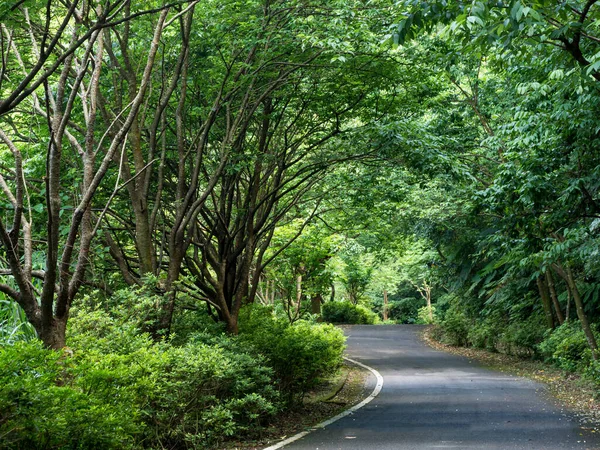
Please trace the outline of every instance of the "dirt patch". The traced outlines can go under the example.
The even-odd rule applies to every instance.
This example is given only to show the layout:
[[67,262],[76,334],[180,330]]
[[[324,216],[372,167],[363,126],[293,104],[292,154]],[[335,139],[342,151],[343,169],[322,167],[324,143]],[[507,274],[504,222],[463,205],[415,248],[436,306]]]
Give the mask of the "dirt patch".
[[600,404],[599,393],[593,383],[575,374],[569,373],[539,361],[530,360],[474,348],[456,347],[441,343],[432,337],[432,328],[428,328],[422,332],[422,339],[430,346],[436,349],[469,358],[482,364],[484,367],[522,377],[526,377],[545,384],[551,397],[559,407],[564,407],[577,416],[581,421],[583,428],[593,433],[600,433]]
[[229,442],[223,448],[231,450],[259,450],[301,432],[311,428],[353,406],[361,401],[371,393],[366,384],[371,372],[346,362],[339,373],[324,382],[306,395],[303,403],[292,409],[281,413],[267,428],[262,431],[259,438],[251,441]]

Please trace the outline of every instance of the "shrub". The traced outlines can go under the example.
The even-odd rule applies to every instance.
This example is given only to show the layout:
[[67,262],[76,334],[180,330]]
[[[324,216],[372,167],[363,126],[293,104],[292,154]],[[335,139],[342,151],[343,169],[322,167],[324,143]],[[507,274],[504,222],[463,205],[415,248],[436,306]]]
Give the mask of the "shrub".
[[206,339],[210,339],[209,337],[221,336],[226,332],[225,322],[215,322],[213,318],[208,315],[205,310],[196,311],[180,309],[176,308],[171,327],[170,341],[175,345],[183,345],[189,341],[194,340],[198,341],[200,334],[204,335]]
[[[190,343],[183,347],[175,347],[167,346],[164,351],[165,363],[161,369],[162,376],[148,400],[149,404],[146,410],[147,421],[163,447],[172,448],[184,443],[192,445],[196,442],[217,443],[229,436],[259,428],[263,421],[276,412],[278,396],[272,380],[273,371],[264,364],[264,359],[259,355],[250,355],[240,348],[235,351],[218,345],[207,345],[200,343]],[[233,346],[226,337],[227,346]]]
[[543,339],[546,330],[542,315],[534,314],[524,320],[516,320],[509,325],[499,337],[499,345],[505,353],[523,356],[533,356],[538,353],[538,346]]
[[593,381],[596,387],[595,398],[597,398],[600,393],[600,361],[591,360],[588,366],[584,369],[583,373],[585,377]]
[[452,345],[463,346],[467,345],[470,325],[468,319],[463,311],[457,305],[453,305],[447,311],[443,321],[441,323],[441,331],[440,335],[443,342]]
[[472,346],[494,352],[498,351],[497,345],[499,337],[503,330],[503,324],[494,318],[489,317],[480,322],[477,322],[469,328],[468,335],[468,341]]
[[437,323],[438,319],[437,320],[436,310],[435,306],[424,306],[418,309],[417,323],[422,324],[432,324]]
[[83,389],[102,396],[109,403],[119,389],[118,397],[125,399],[143,413],[142,421],[148,432],[146,439],[163,447],[176,447],[182,444],[193,446],[199,441],[208,444],[217,443],[225,437],[256,428],[277,410],[279,402],[273,379],[273,370],[267,366],[264,357],[252,353],[250,349],[234,338],[200,332],[185,345],[175,346],[168,342],[154,343],[148,334],[139,332],[140,319],[125,320],[122,313],[113,316],[100,309],[76,311],[71,321],[69,345],[73,345],[81,376],[73,381]]
[[[97,304],[95,308],[75,308],[69,324],[69,349],[59,352],[47,350],[37,341],[0,347],[0,434],[6,447],[18,449],[59,448],[69,449],[102,448],[203,448],[218,445],[229,436],[254,433],[282,406],[280,390],[288,402],[297,399],[321,377],[334,372],[341,363],[345,337],[341,331],[332,326],[301,321],[293,325],[276,318],[267,310],[258,308],[247,318],[245,331],[239,339],[207,330],[187,334],[186,343],[178,346],[169,341],[155,342],[139,329],[147,323],[147,316],[128,317],[127,311],[109,312],[104,305]],[[137,300],[143,305],[148,299],[142,297]]]
[[259,353],[265,356],[269,364],[274,368],[279,387],[286,396],[286,401],[291,402],[300,398],[309,389],[318,383],[320,378],[334,373],[342,363],[342,357],[345,346],[345,338],[342,331],[329,324],[320,324],[304,321],[298,321],[291,325],[286,320],[277,318],[273,315],[270,309],[256,305],[245,309],[241,317],[240,326],[240,340],[250,345]]
[[57,448],[68,449],[93,448],[117,449],[134,447],[135,437],[141,434],[143,427],[129,398],[123,399],[113,396],[113,401],[107,403],[104,398],[82,390],[71,378],[77,371],[69,357],[62,353],[44,349],[38,340],[0,348],[0,433],[5,447],[19,449]]
[[372,324],[376,323],[378,316],[367,308],[361,305],[355,305],[346,301],[335,301],[324,303],[322,307],[322,316],[323,320],[330,323],[351,324]]
[[38,341],[0,347],[0,435],[9,448],[23,449],[50,448],[80,449],[91,448],[200,448],[218,444],[226,437],[259,430],[265,420],[277,412],[280,402],[272,369],[266,363],[265,358],[237,339],[221,335],[206,339],[204,333],[183,346],[175,346],[168,342],[153,342],[148,335],[139,331],[137,319],[124,322],[122,311],[113,316],[100,308],[75,310],[70,324],[68,344],[73,348],[62,353],[44,349]]
[[570,371],[574,371],[587,367],[591,361],[591,353],[589,349],[585,335],[581,327],[579,322],[568,321],[563,324],[552,331],[547,332],[545,339],[539,344],[538,349],[547,362],[551,362],[558,367]]
[[418,317],[418,311],[424,302],[420,299],[416,299],[413,297],[407,297],[399,300],[390,302],[388,306],[388,316],[392,319],[396,320],[399,323],[404,323],[408,324],[416,322]]

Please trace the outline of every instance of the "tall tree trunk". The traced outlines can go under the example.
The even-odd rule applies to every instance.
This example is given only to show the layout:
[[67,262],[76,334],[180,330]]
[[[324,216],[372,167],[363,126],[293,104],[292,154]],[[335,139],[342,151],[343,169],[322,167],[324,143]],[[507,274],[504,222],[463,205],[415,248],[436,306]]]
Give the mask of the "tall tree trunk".
[[296,317],[299,317],[301,307],[302,297],[302,283],[303,277],[301,273],[297,275],[296,282]]
[[66,316],[63,318],[52,318],[49,324],[36,331],[37,331],[39,337],[47,348],[58,350],[64,348],[66,344],[66,326],[68,317]]
[[563,324],[565,320],[563,315],[556,291],[554,279],[551,273],[550,268],[546,272],[546,281],[554,307],[559,324],[559,326]]
[[584,306],[571,269],[569,266],[566,270],[559,264],[553,264],[553,267],[558,274],[564,279],[572,296],[575,303],[576,311],[589,346],[591,350],[593,359],[597,361],[597,343],[584,310]]
[[317,294],[311,297],[311,310],[312,314],[320,315],[321,314],[321,310],[322,298],[321,294]]
[[383,320],[386,321],[388,320],[388,295],[387,290],[384,290],[383,293]]
[[542,303],[547,327],[551,329],[555,328],[554,320],[552,312],[552,308],[550,298],[546,284],[544,280],[540,275],[536,279],[537,286]]
[[597,361],[597,351],[598,351],[596,339],[591,328],[584,310],[584,305],[574,279],[571,268],[567,266],[566,274],[567,272],[567,281],[570,287],[574,300],[578,317],[580,321],[587,340],[591,350],[593,359]]
[[567,296],[566,315],[566,320],[567,322],[570,318],[570,316],[571,302],[572,296],[570,288],[567,283]]
[[431,299],[431,287],[427,285],[425,285],[426,300],[429,316],[431,322],[432,324],[434,320],[433,313]]

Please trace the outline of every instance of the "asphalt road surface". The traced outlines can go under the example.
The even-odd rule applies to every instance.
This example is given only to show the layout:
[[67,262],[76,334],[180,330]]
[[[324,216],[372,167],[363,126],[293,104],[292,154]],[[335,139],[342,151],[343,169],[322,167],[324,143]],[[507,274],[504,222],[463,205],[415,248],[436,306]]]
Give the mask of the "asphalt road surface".
[[579,427],[576,420],[553,403],[544,392],[544,387],[532,381],[484,369],[465,358],[432,349],[419,340],[420,326],[397,325],[393,326],[352,326],[347,329],[349,357],[368,365],[379,371],[384,379],[384,386],[378,397],[358,411],[285,447],[286,450],[338,450],[479,449],[600,449],[600,438]]

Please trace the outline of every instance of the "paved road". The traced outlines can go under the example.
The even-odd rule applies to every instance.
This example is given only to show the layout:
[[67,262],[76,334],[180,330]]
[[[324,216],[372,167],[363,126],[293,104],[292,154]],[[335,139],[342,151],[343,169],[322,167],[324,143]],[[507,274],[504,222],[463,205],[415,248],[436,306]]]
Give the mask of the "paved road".
[[600,439],[580,429],[576,423],[544,396],[543,386],[531,381],[484,369],[464,358],[431,349],[419,340],[420,326],[397,325],[393,326],[352,326],[347,331],[349,356],[378,370],[384,378],[384,386],[378,397],[357,412],[307,436],[285,447],[286,450],[338,450],[479,449],[533,449],[537,450],[570,449],[600,449]]

